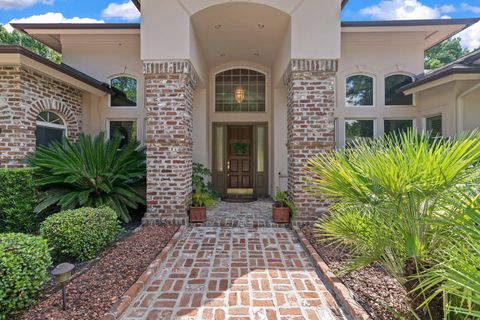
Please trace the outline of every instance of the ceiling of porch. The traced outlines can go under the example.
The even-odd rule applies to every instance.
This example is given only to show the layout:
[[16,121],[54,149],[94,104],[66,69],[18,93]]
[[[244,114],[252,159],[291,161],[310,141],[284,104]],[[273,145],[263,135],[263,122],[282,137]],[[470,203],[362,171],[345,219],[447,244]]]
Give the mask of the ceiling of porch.
[[236,60],[248,61],[268,66],[272,65],[275,60],[278,51],[289,25],[290,16],[280,10],[264,5],[238,2],[213,6],[198,12],[192,16],[192,21],[198,41],[209,66],[214,66]]

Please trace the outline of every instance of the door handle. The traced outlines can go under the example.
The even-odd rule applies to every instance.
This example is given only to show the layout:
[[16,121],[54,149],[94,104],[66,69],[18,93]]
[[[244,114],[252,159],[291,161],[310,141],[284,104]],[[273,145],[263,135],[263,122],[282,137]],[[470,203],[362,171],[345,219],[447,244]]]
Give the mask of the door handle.
[[230,161],[227,161],[227,171],[230,172]]

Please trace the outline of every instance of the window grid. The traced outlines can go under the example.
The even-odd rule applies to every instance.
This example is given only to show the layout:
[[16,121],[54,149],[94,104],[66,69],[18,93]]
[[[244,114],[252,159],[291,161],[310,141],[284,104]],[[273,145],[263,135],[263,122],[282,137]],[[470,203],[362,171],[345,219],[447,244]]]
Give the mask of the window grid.
[[[265,75],[255,70],[243,69],[231,69],[217,74],[215,78],[215,112],[265,112],[266,108],[266,86]],[[241,102],[236,101],[235,94],[237,88],[243,89],[245,93],[244,100]]]

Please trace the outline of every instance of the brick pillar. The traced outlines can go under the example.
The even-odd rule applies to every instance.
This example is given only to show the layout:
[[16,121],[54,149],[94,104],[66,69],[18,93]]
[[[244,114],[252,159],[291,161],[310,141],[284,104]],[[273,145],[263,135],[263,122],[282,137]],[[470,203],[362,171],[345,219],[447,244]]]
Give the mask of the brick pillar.
[[288,156],[288,191],[297,208],[296,224],[300,224],[304,222],[315,220],[324,212],[328,205],[321,197],[313,195],[308,191],[308,184],[306,180],[305,166],[309,157],[332,150],[335,146],[334,129],[335,77],[337,66],[337,60],[292,60],[284,77],[284,81],[288,88],[288,112],[287,116],[288,128],[288,140],[287,144]]
[[197,76],[191,63],[185,59],[180,61],[164,61],[144,63],[145,86],[147,117],[147,135],[145,143],[147,150],[147,212],[143,220],[143,224],[157,224],[163,222],[179,224],[184,224],[188,222],[187,211],[191,200],[193,143],[192,137],[193,119],[192,109],[193,93],[197,80]]

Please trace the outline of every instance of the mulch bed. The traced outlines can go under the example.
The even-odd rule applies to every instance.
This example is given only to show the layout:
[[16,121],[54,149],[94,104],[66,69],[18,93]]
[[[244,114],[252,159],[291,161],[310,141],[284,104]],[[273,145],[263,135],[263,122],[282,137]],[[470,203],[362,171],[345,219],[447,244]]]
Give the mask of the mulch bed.
[[359,270],[341,276],[340,271],[347,265],[349,257],[349,249],[338,245],[326,245],[321,236],[312,225],[306,225],[301,229],[305,236],[332,270],[350,290],[354,291],[354,297],[371,316],[373,319],[390,320],[399,319],[399,314],[408,319],[412,318],[409,308],[411,302],[405,289],[379,265],[371,265]]
[[77,276],[67,285],[68,307],[67,311],[62,310],[61,290],[50,293],[46,292],[41,298],[39,303],[31,307],[24,313],[14,319],[30,320],[37,319],[47,320],[76,319],[80,320],[91,319],[100,319],[111,307],[140,276],[165,246],[177,230],[177,226],[148,226],[142,228],[130,235],[121,239],[90,262],[82,265],[81,271],[77,271]]

